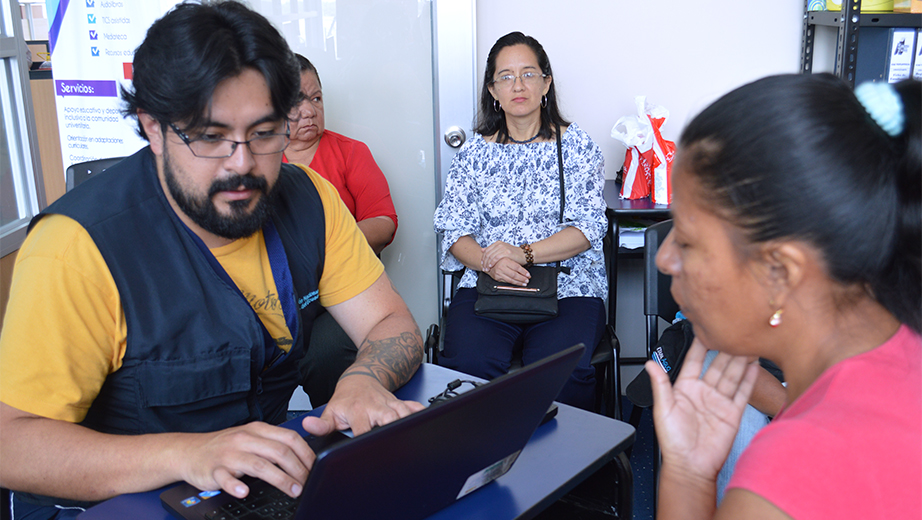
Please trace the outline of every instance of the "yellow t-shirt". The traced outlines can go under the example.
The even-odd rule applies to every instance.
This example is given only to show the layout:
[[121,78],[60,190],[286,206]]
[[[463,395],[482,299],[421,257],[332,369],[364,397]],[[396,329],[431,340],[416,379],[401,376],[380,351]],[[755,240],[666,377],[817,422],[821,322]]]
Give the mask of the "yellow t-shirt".
[[[127,327],[117,288],[105,262],[87,231],[72,219],[61,215],[51,215],[42,219],[29,234],[18,254],[12,280],[9,302],[0,337],[0,401],[15,408],[41,416],[73,422],[82,421],[108,375],[121,367],[127,340]],[[324,269],[319,284],[320,304],[327,307],[346,301],[370,287],[384,272],[383,266],[371,249],[333,185],[311,170],[305,169],[320,194],[324,209],[326,233]],[[292,340],[279,303],[263,237],[261,232],[211,251],[247,298],[281,348],[289,350]]]

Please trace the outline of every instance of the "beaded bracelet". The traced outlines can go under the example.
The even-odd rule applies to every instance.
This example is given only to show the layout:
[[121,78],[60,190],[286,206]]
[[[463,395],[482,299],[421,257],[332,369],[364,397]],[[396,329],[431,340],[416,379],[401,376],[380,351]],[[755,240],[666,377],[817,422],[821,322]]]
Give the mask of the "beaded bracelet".
[[529,267],[533,265],[533,252],[530,244],[526,243],[519,246],[523,251],[525,255],[526,261],[525,267]]

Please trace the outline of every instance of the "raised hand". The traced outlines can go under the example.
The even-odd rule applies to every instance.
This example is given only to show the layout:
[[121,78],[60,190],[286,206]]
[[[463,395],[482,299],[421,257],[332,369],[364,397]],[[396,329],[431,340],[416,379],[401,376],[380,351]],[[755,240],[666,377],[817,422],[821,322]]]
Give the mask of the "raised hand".
[[699,379],[707,349],[696,339],[690,348],[675,384],[671,385],[667,374],[654,362],[648,361],[645,367],[651,378],[654,400],[653,413],[657,436],[662,452],[663,464],[692,478],[714,481],[730,450],[758,373],[758,365],[743,357],[719,353],[703,376]]

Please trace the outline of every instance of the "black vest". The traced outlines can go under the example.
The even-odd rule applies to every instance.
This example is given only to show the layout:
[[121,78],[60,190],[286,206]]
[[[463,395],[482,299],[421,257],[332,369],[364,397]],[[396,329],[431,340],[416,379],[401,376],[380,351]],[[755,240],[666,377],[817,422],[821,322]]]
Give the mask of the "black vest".
[[[127,325],[127,345],[122,367],[108,376],[81,425],[106,433],[125,434],[214,431],[258,420],[280,425],[286,419],[287,405],[300,380],[298,364],[309,341],[311,326],[320,308],[317,291],[325,256],[325,221],[322,201],[311,179],[295,165],[282,164],[278,193],[271,216],[287,254],[298,310],[298,322],[289,354],[266,370],[265,330],[247,301],[220,278],[168,202],[157,177],[153,155],[147,147],[73,189],[34,218],[29,229],[46,214],[63,214],[80,223],[94,240],[117,285]],[[87,507],[94,504],[16,492],[17,498],[35,504]]]
[[82,424],[97,431],[121,434],[213,431],[258,420],[278,424],[285,420],[288,402],[299,381],[298,364],[309,339],[311,324],[320,307],[317,290],[324,263],[325,229],[323,203],[310,178],[296,166],[283,164],[272,218],[286,251],[300,314],[289,355],[265,371],[264,329],[247,301],[219,277],[169,204],[159,182],[152,153],[147,147],[84,183],[38,215],[32,224],[46,214],[61,214],[73,218],[85,228],[96,243],[116,283],[127,323],[127,347],[122,367],[107,378]]

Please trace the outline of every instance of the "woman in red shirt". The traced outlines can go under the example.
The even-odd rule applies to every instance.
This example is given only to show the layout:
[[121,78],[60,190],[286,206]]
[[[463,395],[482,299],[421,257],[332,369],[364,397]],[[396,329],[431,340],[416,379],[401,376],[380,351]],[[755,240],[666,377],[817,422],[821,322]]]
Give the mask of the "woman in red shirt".
[[[308,166],[334,185],[372,248],[377,255],[393,240],[397,226],[397,217],[386,178],[364,143],[325,129],[322,89],[318,73],[309,60],[300,54],[295,54],[301,68],[301,90],[299,102],[289,116],[291,127],[291,141],[284,153],[283,160]],[[326,403],[332,395],[339,377],[355,360],[357,347],[329,313],[324,312],[315,319],[309,345],[300,365],[303,388],[310,398],[313,408]]]

